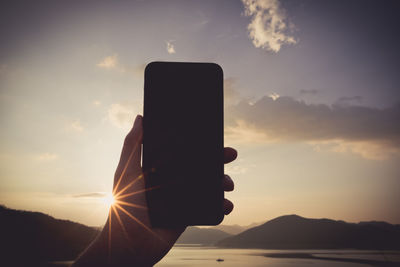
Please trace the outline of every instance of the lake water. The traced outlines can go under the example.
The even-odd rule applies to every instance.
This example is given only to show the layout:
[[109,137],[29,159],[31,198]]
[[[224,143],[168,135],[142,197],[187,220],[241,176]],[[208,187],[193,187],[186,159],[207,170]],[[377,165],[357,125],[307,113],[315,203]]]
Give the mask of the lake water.
[[[234,266],[275,266],[279,267],[296,266],[306,267],[308,266],[317,267],[322,266],[330,267],[343,266],[347,267],[368,266],[400,266],[400,251],[371,251],[349,250],[274,250],[252,249],[224,249],[211,247],[189,246],[178,246],[173,247],[166,257],[156,265],[156,267],[179,266],[208,266],[213,267]],[[223,261],[217,261],[217,259],[223,259]],[[264,256],[268,253],[269,257]]]
[[[185,266],[189,267],[193,266],[220,267],[257,267],[261,266],[282,267],[296,266],[303,267],[348,267],[375,266],[396,267],[400,266],[400,251],[376,251],[354,250],[275,250],[253,249],[225,249],[210,247],[183,245],[175,245],[163,260],[158,263],[155,267],[160,267]],[[64,267],[69,266],[73,262],[53,262],[45,267]],[[224,261],[216,261],[220,259]]]

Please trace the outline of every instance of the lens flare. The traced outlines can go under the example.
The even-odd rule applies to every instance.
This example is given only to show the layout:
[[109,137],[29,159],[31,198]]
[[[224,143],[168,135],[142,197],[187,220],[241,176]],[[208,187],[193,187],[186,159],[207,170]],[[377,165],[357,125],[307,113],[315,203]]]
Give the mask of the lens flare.
[[136,149],[140,148],[136,142],[125,165],[113,189],[113,192],[106,195],[103,200],[109,208],[108,231],[108,256],[111,257],[112,229],[113,227],[117,227],[114,219],[116,219],[122,230],[128,240],[131,238],[129,235],[121,218],[120,213],[142,227],[154,236],[161,242],[166,244],[167,242],[159,235],[154,231],[145,223],[141,221],[141,216],[136,217],[134,214],[134,209],[143,210],[147,210],[147,207],[138,203],[132,203],[132,199],[128,199],[135,195],[144,193],[150,190],[158,189],[159,186],[135,190],[133,190],[133,185],[145,177],[142,172],[135,177],[129,177],[130,182],[128,184],[120,182],[124,179],[128,178],[126,172]]
[[108,195],[107,193],[105,197],[104,195],[103,201],[106,206],[107,204],[107,207],[112,207],[115,203],[116,202],[114,197],[112,193],[108,193]]

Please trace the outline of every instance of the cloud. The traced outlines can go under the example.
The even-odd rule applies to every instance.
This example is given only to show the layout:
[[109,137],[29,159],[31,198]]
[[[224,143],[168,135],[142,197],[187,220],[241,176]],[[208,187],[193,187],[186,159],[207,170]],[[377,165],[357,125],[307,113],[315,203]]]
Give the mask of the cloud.
[[123,128],[123,129],[131,127],[136,116],[136,115],[141,113],[142,108],[142,104],[140,103],[114,103],[109,107],[108,112],[108,120],[115,126],[119,128]]
[[59,158],[59,156],[58,155],[54,153],[50,153],[46,152],[47,153],[42,153],[35,156],[35,159],[42,162],[46,162],[53,161]]
[[74,198],[103,198],[107,196],[108,194],[104,192],[92,192],[90,193],[82,193],[84,194],[73,195]]
[[197,24],[200,26],[203,26],[209,23],[209,20],[207,19],[205,19],[201,21]]
[[349,152],[360,155],[364,158],[372,160],[385,160],[389,158],[394,155],[400,155],[400,149],[398,146],[394,145],[389,142],[381,141],[358,141],[336,140],[329,140],[327,141],[319,141],[309,142],[309,144],[313,146],[314,150],[319,151],[325,150],[334,152],[339,153],[349,153]]
[[280,96],[280,95],[274,92],[268,96],[274,100],[274,101],[277,100]]
[[[97,67],[109,70],[117,71],[121,73],[131,74],[139,77],[143,77],[144,75],[144,71],[147,64],[144,63],[135,65],[131,64],[126,64],[120,61],[117,54],[114,54],[114,55],[106,57],[96,64]],[[173,45],[171,44],[171,50],[174,54],[175,52]]]
[[166,48],[168,53],[170,54],[174,54],[176,53],[175,48],[171,41],[167,41],[166,44],[167,45]]
[[363,99],[363,97],[361,96],[352,96],[350,97],[341,97],[337,100],[335,104],[340,105],[346,105],[357,104],[361,104]]
[[69,130],[76,132],[78,132],[79,133],[84,131],[84,127],[82,125],[79,119],[77,120],[75,120],[67,124],[66,128]]
[[92,103],[93,105],[97,107],[101,105],[101,101],[98,100],[94,100]]
[[225,105],[228,105],[237,104],[242,98],[237,90],[235,85],[236,81],[234,78],[230,77],[225,79],[224,80],[224,99]]
[[314,89],[301,89],[300,92],[301,95],[316,95],[318,92],[318,90]]
[[251,21],[247,28],[249,32],[249,36],[254,46],[260,48],[273,52],[278,52],[283,44],[296,44],[296,41],[293,36],[288,35],[288,25],[290,25],[287,21],[285,10],[280,5],[279,0],[242,0],[245,8],[245,15],[251,17]]
[[117,54],[115,54],[111,56],[108,56],[103,59],[98,63],[95,65],[101,68],[108,69],[113,69],[117,68],[118,64],[118,58]]
[[226,138],[226,143],[251,143],[256,144],[267,143],[271,143],[277,141],[277,140],[270,137],[263,130],[258,128],[253,124],[248,123],[241,119],[236,119],[233,124],[228,123],[225,127],[224,134]]
[[303,142],[329,149],[336,152],[352,152],[370,159],[383,159],[393,154],[400,154],[400,105],[383,109],[359,106],[327,105],[323,104],[315,105],[296,100],[290,97],[281,97],[275,100],[269,97],[264,97],[253,104],[243,101],[236,105],[227,108],[226,132],[227,136],[236,142],[261,142],[265,143],[272,142]]

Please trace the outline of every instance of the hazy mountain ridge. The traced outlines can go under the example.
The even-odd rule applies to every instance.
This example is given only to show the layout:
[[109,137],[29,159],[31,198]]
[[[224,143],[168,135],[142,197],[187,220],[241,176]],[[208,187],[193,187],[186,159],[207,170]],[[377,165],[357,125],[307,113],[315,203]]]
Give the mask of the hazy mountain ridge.
[[221,240],[230,236],[232,236],[231,235],[223,231],[217,229],[209,228],[202,228],[191,226],[192,227],[187,227],[187,228],[184,232],[179,238],[176,243],[181,244],[194,244],[209,245],[213,245],[220,240]]
[[[343,249],[347,248],[366,249],[400,249],[400,226],[378,221],[351,223],[326,219],[309,219],[294,215],[287,215],[276,218],[256,227],[247,230],[237,235],[232,235],[213,227],[206,228],[194,227],[189,227],[178,240],[178,244],[216,245],[220,247],[235,248],[295,249]],[[39,212],[22,211],[10,209],[0,205],[0,234],[1,238],[0,259],[4,262],[17,260],[26,263],[62,260],[73,260],[95,237],[100,231],[96,228],[65,220],[60,220]]]
[[211,229],[217,229],[225,232],[231,235],[236,235],[249,229],[260,225],[264,223],[264,222],[260,223],[252,223],[248,225],[244,226],[238,225],[239,224],[229,225],[225,225],[223,224],[215,226],[209,227]]
[[271,220],[257,227],[252,228],[234,236],[225,239],[218,242],[217,246],[223,247],[240,248],[290,249],[392,249],[400,249],[400,226],[387,223],[374,221],[370,222],[350,223],[326,219],[310,219],[301,217],[297,215],[286,215]]

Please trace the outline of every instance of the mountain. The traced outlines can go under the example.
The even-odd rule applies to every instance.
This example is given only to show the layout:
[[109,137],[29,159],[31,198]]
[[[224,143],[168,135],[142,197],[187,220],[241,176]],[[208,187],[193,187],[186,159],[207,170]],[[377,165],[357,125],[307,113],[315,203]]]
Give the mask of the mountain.
[[400,225],[393,225],[383,222],[371,222],[349,223],[342,221],[338,221],[327,219],[311,219],[305,218],[295,215],[289,215],[276,218],[267,222],[262,225],[247,230],[237,235],[226,238],[218,242],[216,246],[234,248],[254,248],[277,249],[379,249],[400,249]]
[[223,225],[223,224],[215,226],[210,227],[210,229],[217,229],[225,232],[232,235],[236,235],[248,229],[261,225],[263,223],[253,223],[251,224],[246,226],[236,225],[238,224],[232,225]]
[[223,231],[232,235],[236,235],[248,229],[248,228],[236,224],[234,225],[219,225],[210,227],[211,229],[215,229]]
[[207,228],[191,227],[187,227],[187,228],[177,241],[178,244],[191,244],[212,245],[214,244],[218,241],[227,237],[231,236],[231,235],[223,231],[217,229]]
[[26,211],[15,210],[0,206],[0,233],[1,239],[0,244],[0,258],[2,263],[7,262],[20,262],[30,263],[58,260],[73,260],[83,251],[99,232],[97,229],[73,222],[65,220],[56,219],[43,213]]
[[[327,219],[309,219],[294,215],[288,215],[273,219],[261,225],[247,230],[237,235],[231,235],[223,231],[213,228],[188,227],[176,243],[187,244],[216,245],[221,247],[236,248],[296,249],[369,249],[374,250],[378,249],[395,250],[400,249],[400,225],[394,225],[384,222],[373,221],[369,222],[349,223]],[[86,248],[99,232],[99,229],[66,220],[60,220],[39,212],[22,211],[10,209],[0,205],[0,265],[11,266],[8,262],[15,266],[34,266],[34,263],[53,261],[73,260]]]

